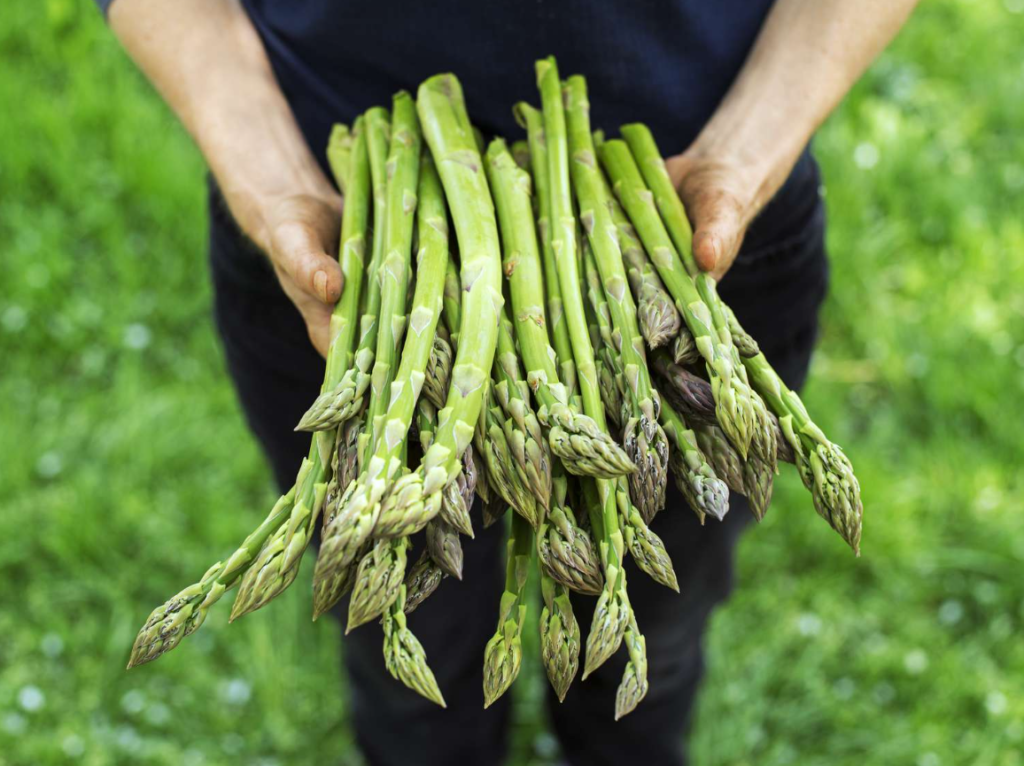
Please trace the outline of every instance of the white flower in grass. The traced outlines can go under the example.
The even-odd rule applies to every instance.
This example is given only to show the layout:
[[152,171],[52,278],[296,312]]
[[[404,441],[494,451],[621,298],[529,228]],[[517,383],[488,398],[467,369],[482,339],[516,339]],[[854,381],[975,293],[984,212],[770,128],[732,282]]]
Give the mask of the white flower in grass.
[[870,169],[876,166],[879,160],[879,150],[873,143],[867,142],[862,142],[855,147],[853,157],[855,164],[862,169]]
[[964,609],[960,601],[951,598],[943,602],[939,608],[938,613],[938,619],[943,625],[952,626],[958,623],[962,618],[964,613]]
[[797,630],[801,635],[809,637],[818,635],[821,631],[822,625],[822,619],[813,613],[802,613],[797,620]]
[[146,325],[139,323],[134,323],[127,326],[125,330],[123,342],[126,347],[133,350],[143,350],[150,344],[152,336],[150,329]]
[[18,703],[21,708],[28,712],[36,712],[43,708],[45,704],[45,695],[39,688],[33,685],[28,685],[21,688],[18,693]]
[[907,672],[913,675],[919,675],[928,669],[929,663],[929,659],[927,653],[921,649],[913,649],[904,656],[904,666]]
[[82,756],[85,752],[85,742],[81,737],[75,734],[69,734],[61,740],[61,748],[65,755],[70,758],[76,758]]
[[999,716],[1005,713],[1008,707],[1008,701],[1006,695],[997,690],[988,693],[985,698],[985,707],[989,714],[995,716]]

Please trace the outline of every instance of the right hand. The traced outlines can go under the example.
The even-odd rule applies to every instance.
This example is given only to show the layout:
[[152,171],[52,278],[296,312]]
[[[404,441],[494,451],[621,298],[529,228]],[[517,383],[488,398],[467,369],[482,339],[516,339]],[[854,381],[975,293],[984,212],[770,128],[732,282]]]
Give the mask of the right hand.
[[336,195],[332,198],[308,195],[295,195],[282,198],[271,205],[264,215],[265,231],[261,243],[269,256],[282,288],[303,317],[311,341],[319,353],[326,357],[329,344],[329,327],[333,307],[341,295],[344,281],[337,259],[330,254],[337,252],[342,210],[341,196]]

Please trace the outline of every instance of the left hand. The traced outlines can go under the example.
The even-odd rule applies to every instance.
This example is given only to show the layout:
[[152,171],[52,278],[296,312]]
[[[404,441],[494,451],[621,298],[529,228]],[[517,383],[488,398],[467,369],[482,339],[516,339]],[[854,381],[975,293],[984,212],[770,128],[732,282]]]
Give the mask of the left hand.
[[693,230],[693,253],[699,267],[708,272],[717,280],[721,279],[732,265],[738,253],[748,226],[762,206],[757,197],[762,185],[736,162],[722,155],[711,156],[694,145],[682,154],[666,159],[666,167],[683,203]]

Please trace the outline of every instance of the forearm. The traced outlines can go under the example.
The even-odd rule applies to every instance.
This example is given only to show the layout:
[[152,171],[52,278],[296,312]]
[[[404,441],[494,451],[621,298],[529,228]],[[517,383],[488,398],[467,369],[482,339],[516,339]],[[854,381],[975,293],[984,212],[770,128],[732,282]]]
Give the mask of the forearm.
[[111,5],[110,25],[128,52],[178,116],[201,149],[240,227],[263,249],[270,250],[269,214],[280,199],[301,194],[331,200],[337,194],[315,161],[276,82],[262,43],[238,0],[118,0]]
[[729,159],[755,187],[753,207],[759,210],[783,183],[810,137],[907,19],[918,0],[777,0],[739,76],[691,149],[695,154]]

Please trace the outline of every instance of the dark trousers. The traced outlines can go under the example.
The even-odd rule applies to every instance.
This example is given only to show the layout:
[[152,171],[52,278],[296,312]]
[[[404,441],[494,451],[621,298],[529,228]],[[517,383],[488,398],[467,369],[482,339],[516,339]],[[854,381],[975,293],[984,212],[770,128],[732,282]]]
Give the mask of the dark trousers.
[[[732,587],[735,543],[751,517],[743,498],[734,495],[726,521],[702,526],[670,483],[667,505],[653,523],[673,559],[682,592],[678,595],[653,582],[629,563],[629,592],[648,650],[650,689],[646,699],[625,719],[613,723],[614,697],[627,658],[624,648],[582,684],[577,677],[563,705],[549,696],[550,716],[567,762],[573,766],[607,766],[641,762],[649,766],[682,766],[684,736],[703,670],[702,637],[710,611],[727,597]],[[449,707],[445,711],[419,697],[387,674],[382,657],[382,633],[378,624],[364,625],[344,639],[344,660],[348,673],[352,718],[360,746],[372,766],[489,765],[503,762],[510,708],[510,694],[485,711],[482,702],[482,660],[485,645],[494,630],[504,575],[503,524],[484,531],[479,523],[476,539],[465,543],[464,581],[449,579],[410,617],[410,626],[421,641]],[[241,238],[214,190],[211,194],[211,261],[215,292],[215,314],[230,371],[249,424],[264,448],[280,487],[290,487],[310,438],[291,429],[319,390],[325,364],[308,343],[301,319],[278,286],[266,260]],[[722,283],[721,292],[789,385],[797,388],[804,381],[816,332],[818,309],[827,287],[823,210],[816,194],[810,193],[804,210],[792,210],[770,242],[742,255]],[[585,638],[595,598],[575,598],[575,611]]]

